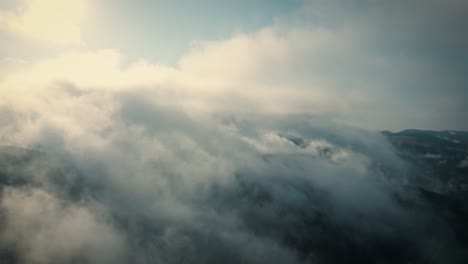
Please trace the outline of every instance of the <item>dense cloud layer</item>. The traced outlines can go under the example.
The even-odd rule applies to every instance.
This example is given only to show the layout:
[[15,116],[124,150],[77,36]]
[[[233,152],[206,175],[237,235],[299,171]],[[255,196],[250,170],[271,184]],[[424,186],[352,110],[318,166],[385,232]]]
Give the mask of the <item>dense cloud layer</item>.
[[450,226],[429,207],[407,183],[415,182],[408,165],[398,157],[389,143],[379,134],[328,122],[319,117],[292,115],[281,116],[232,114],[208,115],[161,105],[148,97],[146,90],[118,91],[84,90],[68,84],[57,84],[54,100],[45,96],[23,97],[28,103],[27,107],[12,103],[2,108],[2,140],[10,144],[41,150],[37,151],[9,148],[2,148],[2,226],[1,237],[2,256],[14,263],[337,263],[345,261],[383,262],[404,261],[424,261],[442,263],[462,261],[464,254]]

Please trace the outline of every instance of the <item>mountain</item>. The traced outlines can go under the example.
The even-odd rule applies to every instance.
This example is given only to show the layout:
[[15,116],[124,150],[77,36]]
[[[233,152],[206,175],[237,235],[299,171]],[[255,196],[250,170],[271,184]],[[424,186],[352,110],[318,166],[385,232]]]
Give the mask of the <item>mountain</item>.
[[468,228],[466,225],[468,218],[468,132],[447,130],[443,131],[437,131],[409,129],[394,133],[389,131],[382,132],[396,149],[401,157],[409,163],[413,168],[413,174],[418,174],[436,184],[428,188],[424,188],[424,183],[415,182],[415,188],[419,189],[420,196],[426,200],[439,214],[442,218],[450,224],[459,240],[466,246],[468,246]]
[[388,131],[382,132],[397,150],[400,156],[411,164],[415,164],[418,170],[429,177],[438,181],[437,191],[459,197],[468,197],[468,132],[447,130],[445,131],[435,131],[410,129],[395,133]]

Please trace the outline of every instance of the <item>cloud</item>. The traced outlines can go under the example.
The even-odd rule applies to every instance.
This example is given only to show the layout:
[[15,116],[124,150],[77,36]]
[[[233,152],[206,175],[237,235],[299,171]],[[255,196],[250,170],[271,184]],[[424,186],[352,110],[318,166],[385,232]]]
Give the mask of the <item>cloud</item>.
[[[383,80],[423,64],[417,63],[401,68],[404,60],[370,55],[358,29],[374,33],[359,25],[360,19],[350,14],[354,18],[348,27],[338,20],[323,27],[300,26],[285,30],[276,24],[256,32],[237,34],[224,41],[198,43],[173,67],[141,60],[127,64],[122,63],[122,55],[116,50],[73,51],[23,66],[0,81],[0,137],[2,144],[22,147],[3,147],[0,152],[1,199],[0,256],[7,256],[14,263],[219,263],[342,263],[345,255],[348,262],[410,262],[455,263],[467,257],[454,229],[424,198],[412,173],[416,168],[404,161],[381,134],[356,127],[394,108],[392,93],[381,93],[388,85]],[[332,14],[343,10],[333,6],[328,12]],[[359,115],[374,110],[363,121]]]
[[[3,110],[10,120],[15,120],[10,137],[19,145],[40,148],[40,152],[11,148],[2,150],[0,158],[3,178],[2,214],[7,221],[0,240],[7,250],[19,245],[13,255],[22,263],[41,261],[104,263],[147,263],[157,261],[163,263],[209,263],[214,262],[241,263],[301,263],[316,262],[339,263],[337,256],[346,255],[357,262],[393,258],[400,260],[421,259],[443,264],[448,259],[456,260],[464,256],[450,229],[419,197],[417,191],[405,190],[405,182],[411,181],[408,164],[401,160],[382,135],[330,122],[323,118],[299,115],[220,115],[193,113],[186,109],[160,103],[149,96],[145,89],[117,90],[83,88],[65,83],[56,83],[53,89],[49,87],[33,97],[27,98],[28,104],[22,105],[19,97],[10,100],[9,110]],[[67,237],[76,237],[73,242],[65,242]],[[435,256],[427,253],[437,249],[439,253]],[[435,240],[435,244],[425,243]]]
[[[255,32],[234,34],[231,38],[218,41],[199,41],[183,56],[175,68],[142,60],[124,66],[121,62],[121,56],[118,51],[106,50],[72,52],[43,62],[31,78],[18,78],[22,80],[64,79],[77,84],[101,86],[131,86],[135,84],[144,84],[169,95],[178,93],[177,97],[166,101],[188,100],[178,103],[206,110],[219,111],[223,108],[242,109],[253,112],[258,111],[282,113],[326,113],[349,123],[375,129],[403,129],[411,125],[439,129],[455,128],[463,130],[464,118],[458,114],[465,112],[464,95],[466,76],[461,57],[465,56],[463,50],[465,21],[464,4],[459,1],[448,1],[443,4],[433,1],[423,3],[419,1],[393,1],[389,3],[379,3],[371,1],[358,1],[354,3],[310,1],[289,19],[285,19]],[[211,98],[211,103],[202,102]]]
[[[329,114],[340,115],[360,105],[365,105],[369,99],[352,89],[345,91],[338,88],[336,84],[315,74],[306,77],[295,74],[297,59],[303,52],[295,50],[294,46],[300,44],[305,52],[310,53],[318,52],[335,39],[312,45],[315,39],[321,39],[323,34],[328,39],[335,38],[327,33],[316,31],[293,32],[284,35],[270,28],[256,34],[235,36],[231,40],[200,46],[182,58],[179,67],[171,67],[155,64],[142,60],[123,66],[120,53],[114,50],[106,50],[78,52],[72,52],[34,64],[28,65],[17,71],[8,75],[1,85],[4,94],[31,94],[44,89],[55,82],[68,82],[86,89],[112,90],[118,89],[122,91],[142,88],[161,104],[171,104],[187,110],[194,110],[198,112],[240,112],[249,113],[256,112],[284,114],[289,113]],[[278,55],[274,48],[283,50],[284,55]],[[251,61],[239,60],[241,56]],[[258,54],[260,50],[266,54]],[[275,76],[276,80],[269,77]]]
[[83,17],[86,0],[79,0],[70,2],[70,3],[58,0],[27,0],[21,7],[13,11],[4,11],[0,10],[0,29],[6,30],[25,37],[58,44],[75,45],[82,43],[81,32],[81,22]]
[[79,204],[71,204],[40,189],[34,188],[4,188],[1,204],[4,220],[2,228],[2,247],[11,250],[17,250],[21,253],[18,260],[22,263],[58,263],[69,262],[74,259],[80,261],[96,263],[118,263],[125,254],[125,249],[121,234],[101,215],[95,215],[101,211],[97,208],[88,208]]
[[[116,50],[82,50],[64,53],[37,63],[17,67],[17,74],[13,73],[4,78],[28,90],[37,89],[37,82],[67,81],[79,86],[118,89],[130,89],[136,86],[145,88],[166,103],[207,112],[227,112],[302,113],[325,115],[347,123],[373,129],[389,129],[396,130],[411,127],[438,129],[465,129],[464,117],[458,113],[465,112],[464,91],[466,80],[463,64],[457,63],[464,53],[457,43],[464,43],[463,33],[463,4],[451,1],[441,5],[440,14],[435,12],[437,3],[431,1],[426,6],[416,1],[406,4],[400,1],[380,5],[365,1],[353,4],[346,4],[339,1],[326,4],[320,1],[307,3],[291,20],[281,21],[254,32],[233,34],[229,39],[214,41],[198,41],[181,58],[176,66],[163,65],[142,59],[125,64],[125,55]],[[432,33],[427,32],[427,28],[435,29]]]

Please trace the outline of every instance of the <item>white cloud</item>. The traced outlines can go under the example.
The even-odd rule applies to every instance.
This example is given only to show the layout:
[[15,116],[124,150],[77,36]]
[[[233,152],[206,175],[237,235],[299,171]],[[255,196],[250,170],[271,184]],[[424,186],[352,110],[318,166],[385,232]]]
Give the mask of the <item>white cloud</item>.
[[282,33],[273,28],[266,28],[256,33],[235,35],[230,39],[218,42],[201,43],[181,59],[178,68],[155,64],[142,60],[124,66],[121,62],[121,54],[115,50],[80,51],[70,52],[33,64],[27,65],[5,77],[0,84],[5,101],[9,96],[21,96],[23,101],[41,94],[55,93],[50,87],[57,82],[68,82],[84,90],[117,91],[121,92],[138,90],[145,91],[149,97],[161,104],[175,106],[193,113],[272,113],[281,114],[296,113],[319,114],[344,114],[356,107],[361,107],[371,100],[350,85],[344,89],[335,81],[317,72],[306,70],[307,66],[320,64],[322,52],[332,50],[342,52],[349,47],[342,46],[340,40],[343,36],[338,33],[316,30],[303,29]]

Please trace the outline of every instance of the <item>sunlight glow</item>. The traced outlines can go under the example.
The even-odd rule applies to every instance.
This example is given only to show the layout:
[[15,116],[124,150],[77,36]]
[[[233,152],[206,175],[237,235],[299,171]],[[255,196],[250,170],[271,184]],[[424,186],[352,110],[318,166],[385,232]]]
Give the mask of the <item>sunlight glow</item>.
[[12,32],[22,35],[26,37],[30,37],[44,41],[72,45],[82,44],[80,23],[81,24],[87,0],[75,0],[71,1],[55,0],[29,0],[24,9],[16,12],[11,11],[0,13],[0,27]]

